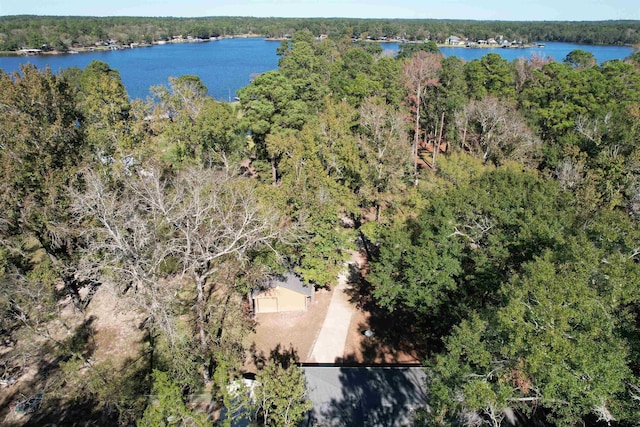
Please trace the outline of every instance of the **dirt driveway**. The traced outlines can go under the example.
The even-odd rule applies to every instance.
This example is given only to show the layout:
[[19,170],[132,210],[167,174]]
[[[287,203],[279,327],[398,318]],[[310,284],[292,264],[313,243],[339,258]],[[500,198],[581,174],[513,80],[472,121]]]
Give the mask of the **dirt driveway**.
[[269,358],[272,352],[276,351],[282,354],[286,352],[293,355],[300,362],[307,362],[312,348],[327,312],[332,293],[328,290],[320,290],[316,292],[314,301],[306,312],[263,313],[256,315],[256,323],[255,332],[247,337],[247,345],[252,350],[245,369],[251,370],[255,369],[254,365],[256,361],[265,360]]
[[[314,343],[323,346],[322,342],[318,343],[326,319],[326,326],[330,326],[334,320],[329,309],[332,299],[336,300],[336,292],[343,292],[335,286],[330,290],[320,290],[316,293],[315,300],[307,312],[257,314],[256,319],[257,324],[254,333],[247,338],[247,345],[251,347],[251,357],[245,369],[254,372],[256,360],[267,360],[273,353],[281,355],[294,355],[300,363],[386,364],[419,364],[423,358],[422,354],[405,345],[401,345],[396,348],[381,338],[391,335],[402,335],[403,331],[396,330],[398,323],[380,321],[379,317],[364,309],[362,304],[358,304],[354,295],[357,291],[357,284],[352,282],[357,281],[366,268],[366,261],[359,253],[354,253],[351,260],[353,266],[349,275],[350,281],[345,284],[345,298],[338,298],[339,302],[345,302],[351,312],[350,317],[343,313],[340,317],[347,319],[345,324],[340,324],[337,341],[345,342],[341,354],[335,353],[340,344],[328,344],[334,347],[330,356],[328,352],[318,360],[318,348],[314,353]],[[364,335],[364,331],[375,328],[374,335],[368,338]],[[346,328],[346,337],[342,339],[344,333]],[[387,326],[390,330],[383,330]]]

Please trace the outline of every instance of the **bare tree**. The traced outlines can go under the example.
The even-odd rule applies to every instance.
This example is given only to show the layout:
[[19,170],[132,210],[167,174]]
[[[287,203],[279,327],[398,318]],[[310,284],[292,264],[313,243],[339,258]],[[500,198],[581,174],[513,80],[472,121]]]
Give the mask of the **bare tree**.
[[555,175],[563,190],[572,189],[576,188],[584,179],[584,163],[570,158],[565,158],[558,163],[555,170]]
[[207,89],[198,76],[187,75],[179,77],[169,77],[169,87],[163,86],[155,86],[151,88],[152,95],[159,101],[158,104],[163,114],[167,114],[171,117],[180,114],[184,114],[193,121],[198,117],[205,101],[207,92]]
[[529,59],[519,58],[514,61],[514,65],[515,73],[514,78],[517,92],[520,93],[534,77],[534,71],[541,70],[544,66],[552,61],[551,57],[546,57],[533,53]]
[[[179,292],[186,290],[193,298],[194,326],[202,353],[206,353],[211,338],[207,332],[207,305],[214,293],[214,278],[228,262],[245,265],[252,251],[264,248],[275,250],[273,245],[282,235],[284,229],[280,216],[262,208],[251,182],[220,171],[192,169],[174,174],[164,173],[160,169],[149,168],[142,173],[126,176],[119,184],[110,183],[96,172],[88,171],[85,176],[85,191],[74,195],[75,203],[74,208],[79,220],[93,224],[87,230],[92,236],[93,243],[87,248],[87,255],[101,275],[119,284],[121,292],[133,291],[140,308],[146,313],[152,323],[170,337],[175,333],[175,314],[172,307]],[[204,361],[203,375],[205,382],[209,381],[209,362]]]
[[612,120],[612,116],[611,112],[607,112],[601,119],[599,118],[591,119],[590,117],[582,115],[576,119],[576,131],[586,139],[590,143],[598,147],[602,146],[602,141],[605,136],[610,133],[613,127]]
[[528,163],[535,162],[540,146],[540,141],[525,123],[524,119],[515,106],[503,102],[493,97],[486,97],[479,101],[473,100],[466,105],[456,118],[458,129],[464,129],[462,140],[463,147],[482,156],[483,162],[491,160],[498,164],[504,157]]
[[594,404],[593,413],[598,417],[597,422],[606,422],[609,427],[612,421],[617,420],[613,416],[609,410],[607,406],[607,399],[601,397],[599,404],[595,405]]
[[431,85],[438,85],[437,71],[440,69],[442,56],[438,54],[419,51],[404,64],[404,74],[405,83],[410,93],[408,100],[409,105],[414,114],[414,136],[412,153],[414,158],[414,184],[417,185],[417,174],[419,135],[421,134],[420,125],[421,104],[424,102],[424,96],[426,88]]
[[[58,320],[57,315],[57,304],[53,280],[48,276],[46,271],[39,271],[35,274],[27,275],[15,265],[9,264],[0,268],[0,279],[2,279],[2,287],[0,287],[0,303],[2,307],[2,318],[0,322],[0,330],[3,334],[2,339],[14,341],[12,331],[21,329],[28,334],[22,338],[32,339],[37,336],[50,340],[57,341],[51,329]],[[59,322],[54,326],[60,326]]]
[[402,180],[409,172],[410,153],[407,142],[408,138],[405,119],[400,112],[385,104],[381,99],[373,97],[365,100],[360,110],[360,124],[362,128],[362,133],[359,143],[361,149],[364,153],[367,172],[370,195],[376,207],[376,220],[380,218],[381,206],[385,192],[397,190],[403,186]]

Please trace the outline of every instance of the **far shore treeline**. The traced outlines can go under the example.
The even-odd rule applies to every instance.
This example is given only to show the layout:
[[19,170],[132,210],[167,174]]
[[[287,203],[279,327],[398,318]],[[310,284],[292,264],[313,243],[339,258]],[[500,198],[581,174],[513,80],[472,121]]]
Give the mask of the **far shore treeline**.
[[178,35],[202,38],[251,34],[272,38],[286,38],[298,30],[306,29],[317,36],[339,37],[349,35],[361,39],[423,41],[428,39],[442,44],[452,35],[473,40],[484,40],[501,36],[505,39],[528,43],[540,41],[550,41],[601,45],[635,45],[640,43],[640,21],[625,20],[609,21],[542,21],[538,22],[411,19],[298,18],[214,17],[190,18],[160,17],[97,17],[20,15],[0,17],[0,51],[8,52],[26,48],[46,48],[62,51],[77,47],[93,46],[97,41],[116,40],[123,43],[150,43],[161,40],[168,40]]

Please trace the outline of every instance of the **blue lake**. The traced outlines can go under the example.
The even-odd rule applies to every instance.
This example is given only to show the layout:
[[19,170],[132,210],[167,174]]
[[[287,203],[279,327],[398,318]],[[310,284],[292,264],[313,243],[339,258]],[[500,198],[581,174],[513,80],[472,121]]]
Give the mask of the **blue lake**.
[[[167,85],[169,76],[198,75],[209,89],[209,94],[220,100],[226,101],[234,99],[236,91],[249,83],[251,74],[277,69],[278,58],[276,52],[279,42],[253,38],[246,39],[238,38],[201,43],[193,43],[158,45],[152,47],[103,52],[57,55],[0,57],[0,68],[9,73],[19,70],[20,65],[29,62],[42,69],[49,66],[54,73],[68,67],[84,68],[93,60],[104,61],[119,72],[131,98],[146,98],[149,94],[149,87],[156,85]],[[633,54],[633,48],[614,46],[586,46],[564,43],[547,43],[544,48],[513,49],[461,48],[441,48],[442,52],[448,56],[457,56],[467,61],[479,58],[494,51],[509,61],[522,57],[529,58],[533,54],[561,61],[571,50],[580,49],[592,52],[599,62],[616,59],[623,59]],[[397,52],[399,43],[383,43],[383,49]]]

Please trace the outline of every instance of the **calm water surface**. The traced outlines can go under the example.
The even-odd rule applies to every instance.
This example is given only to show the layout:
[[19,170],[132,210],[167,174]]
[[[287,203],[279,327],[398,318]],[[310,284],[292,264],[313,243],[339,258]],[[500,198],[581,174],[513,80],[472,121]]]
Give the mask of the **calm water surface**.
[[[634,51],[633,47],[621,46],[592,46],[567,43],[552,42],[545,44],[545,47],[525,48],[463,48],[457,47],[445,48],[440,48],[441,52],[447,56],[457,56],[466,61],[478,59],[489,53],[497,53],[510,62],[519,58],[530,58],[534,54],[541,57],[549,57],[557,61],[562,61],[570,51],[581,49],[592,53],[599,63],[616,59],[623,59],[631,55]],[[383,49],[390,49],[394,51],[398,51],[398,44],[394,43],[383,44]]]
[[[251,74],[276,69],[278,60],[276,53],[279,42],[269,41],[262,39],[242,39],[238,38],[201,43],[193,43],[158,45],[152,47],[103,52],[59,55],[0,57],[0,68],[7,72],[17,71],[21,64],[29,62],[42,69],[49,66],[55,73],[67,67],[85,68],[92,60],[104,61],[119,72],[131,98],[144,98],[148,96],[150,87],[156,85],[167,85],[169,76],[198,75],[209,89],[209,94],[220,100],[226,101],[234,99],[236,91],[249,83]],[[624,59],[633,53],[632,47],[604,46],[586,46],[564,43],[546,43],[544,48],[517,49],[457,48],[441,48],[442,52],[448,56],[457,56],[467,61],[478,59],[491,52],[498,53],[509,61],[522,57],[529,58],[533,54],[561,61],[571,50],[580,49],[592,52],[599,62],[616,59]],[[397,52],[399,43],[383,43],[383,49]]]
[[54,73],[69,67],[85,68],[93,59],[107,62],[111,68],[118,70],[131,98],[146,98],[149,94],[149,87],[156,85],[167,85],[169,76],[175,77],[185,75],[198,75],[209,90],[209,94],[220,100],[227,101],[235,97],[235,91],[249,84],[251,74],[276,69],[278,60],[276,53],[279,42],[255,39],[225,39],[211,42],[158,45],[150,47],[113,51],[58,55],[0,57],[0,68],[9,73],[18,70],[21,64],[29,62],[42,69],[49,66]]

